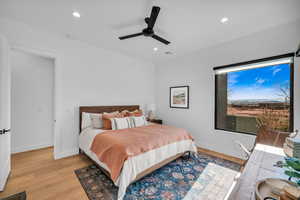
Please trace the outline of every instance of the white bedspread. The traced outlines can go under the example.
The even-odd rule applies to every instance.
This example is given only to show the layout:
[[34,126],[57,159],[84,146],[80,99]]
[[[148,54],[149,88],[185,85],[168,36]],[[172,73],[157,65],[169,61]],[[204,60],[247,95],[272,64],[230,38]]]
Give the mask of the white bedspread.
[[[125,162],[119,177],[114,184],[119,187],[118,196],[118,200],[122,200],[126,192],[127,187],[136,177],[139,173],[162,161],[179,153],[184,153],[182,152],[188,151],[197,152],[196,146],[194,142],[190,140],[186,140],[174,143],[173,143],[144,153],[133,157],[131,157],[127,160]],[[109,172],[110,171],[107,166],[98,159],[98,158],[90,149],[95,136],[107,130],[98,129],[94,129],[88,128],[81,132],[79,139],[79,145],[80,149],[84,151],[90,158],[102,167]]]

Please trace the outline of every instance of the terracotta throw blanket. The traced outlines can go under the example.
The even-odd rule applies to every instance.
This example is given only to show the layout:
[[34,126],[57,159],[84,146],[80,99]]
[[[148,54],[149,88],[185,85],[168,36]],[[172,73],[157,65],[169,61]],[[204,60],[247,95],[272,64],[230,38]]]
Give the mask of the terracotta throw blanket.
[[135,156],[140,154],[163,146],[169,144],[184,140],[194,140],[184,129],[178,128],[162,125],[149,125],[135,128],[116,130],[111,130],[97,135],[94,139],[90,150],[98,156],[99,160],[107,165],[111,172],[111,178],[114,182],[118,178],[124,163],[129,157]]

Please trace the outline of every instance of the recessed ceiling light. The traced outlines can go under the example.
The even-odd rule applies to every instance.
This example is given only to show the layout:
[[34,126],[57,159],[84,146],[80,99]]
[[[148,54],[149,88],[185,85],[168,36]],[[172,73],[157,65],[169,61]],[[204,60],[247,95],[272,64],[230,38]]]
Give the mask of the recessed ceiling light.
[[154,51],[158,51],[158,48],[156,47],[153,48]]
[[220,21],[222,21],[220,22],[224,24],[227,23],[229,19],[227,17],[223,17]]
[[72,17],[78,18],[82,17],[81,16],[79,12],[75,11],[73,11],[72,15],[74,16]]

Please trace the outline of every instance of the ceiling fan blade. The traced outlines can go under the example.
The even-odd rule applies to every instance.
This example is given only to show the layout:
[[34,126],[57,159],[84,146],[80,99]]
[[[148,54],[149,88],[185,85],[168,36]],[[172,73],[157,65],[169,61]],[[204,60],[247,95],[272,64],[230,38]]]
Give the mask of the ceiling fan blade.
[[160,10],[160,7],[154,6],[152,8],[151,15],[149,19],[148,26],[148,28],[153,29],[154,26],[158,15]]
[[170,43],[170,42],[156,35],[154,35],[151,37],[167,45]]
[[120,40],[126,39],[139,36],[144,34],[142,33],[142,31],[141,33],[138,33],[124,36],[119,37]]

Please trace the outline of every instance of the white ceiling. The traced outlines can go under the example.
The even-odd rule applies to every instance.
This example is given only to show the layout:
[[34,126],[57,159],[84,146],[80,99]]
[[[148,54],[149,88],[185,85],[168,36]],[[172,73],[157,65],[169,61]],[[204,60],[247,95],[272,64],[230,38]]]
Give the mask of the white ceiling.
[[[154,61],[185,54],[204,48],[228,41],[266,29],[300,19],[300,0],[186,0],[156,0],[152,1],[148,0],[40,0],[28,0],[24,1],[16,0],[0,0],[0,17],[10,18],[21,21],[34,27],[66,36],[70,35],[72,39],[76,39],[97,46]],[[161,9],[155,28],[157,34],[172,42],[167,46],[153,39],[142,37],[120,41],[118,36],[139,32],[145,27],[144,18],[150,15],[152,5],[156,5],[161,7]],[[73,19],[72,14],[73,9],[81,13],[81,19]],[[220,19],[225,16],[229,18],[228,24],[220,24]],[[165,55],[165,51],[171,51],[174,55]],[[158,51],[154,52],[153,47],[158,47]]]

